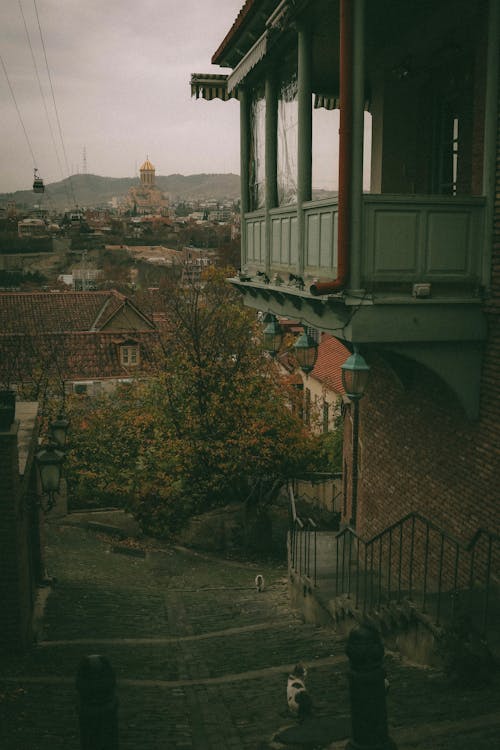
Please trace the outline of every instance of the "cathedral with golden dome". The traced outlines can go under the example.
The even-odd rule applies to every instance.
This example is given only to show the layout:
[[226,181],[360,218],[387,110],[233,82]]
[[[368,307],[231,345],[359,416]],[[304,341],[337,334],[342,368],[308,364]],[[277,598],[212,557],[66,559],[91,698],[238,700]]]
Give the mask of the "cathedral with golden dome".
[[167,215],[169,210],[169,204],[168,197],[155,185],[155,168],[148,157],[140,168],[140,185],[131,187],[127,193],[126,202],[126,208],[135,214],[158,214]]

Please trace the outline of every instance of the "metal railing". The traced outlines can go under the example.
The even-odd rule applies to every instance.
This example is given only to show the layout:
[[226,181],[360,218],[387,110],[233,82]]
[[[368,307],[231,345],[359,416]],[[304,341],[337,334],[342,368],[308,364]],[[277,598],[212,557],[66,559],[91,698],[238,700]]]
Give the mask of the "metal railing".
[[[362,539],[350,526],[332,535],[333,555],[327,576],[322,573],[319,583],[320,587],[328,586],[334,597],[344,596],[351,600],[353,607],[364,614],[376,612],[393,603],[411,602],[437,626],[448,625],[459,617],[466,618],[482,638],[486,639],[500,624],[500,536],[481,528],[477,531],[469,543],[465,544],[419,513],[410,513],[369,539]],[[321,531],[311,519],[301,520],[296,513],[294,494],[290,491],[291,506],[290,563],[293,570],[318,585],[317,548],[317,532]]]
[[309,517],[303,520],[297,515],[295,501],[292,487],[289,488],[290,496],[291,519],[290,530],[290,563],[293,570],[300,575],[305,577],[311,580],[316,587],[317,583],[317,524]]

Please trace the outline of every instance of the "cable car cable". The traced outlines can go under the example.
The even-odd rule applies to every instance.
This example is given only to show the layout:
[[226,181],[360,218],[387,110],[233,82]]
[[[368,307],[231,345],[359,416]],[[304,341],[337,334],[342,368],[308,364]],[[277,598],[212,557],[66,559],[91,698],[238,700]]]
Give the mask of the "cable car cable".
[[25,16],[23,9],[21,0],[18,0],[18,2],[24,26],[34,68],[38,84],[40,94],[44,108],[46,118],[51,138],[59,168],[62,180],[64,180],[64,174],[58,150],[56,145],[54,133],[50,119],[46,101],[37,65]]
[[15,95],[14,91],[9,78],[3,57],[0,54],[0,60],[11,95],[14,105],[16,109],[21,126],[25,136],[26,140],[32,159],[34,169],[36,170],[36,161],[33,149],[20,111]]
[[43,35],[36,3],[36,0],[33,0],[38,26],[45,62],[52,97],[56,119],[64,157],[66,169],[70,186],[72,197],[75,205],[77,205],[69,168],[66,150],[57,106],[49,67]]

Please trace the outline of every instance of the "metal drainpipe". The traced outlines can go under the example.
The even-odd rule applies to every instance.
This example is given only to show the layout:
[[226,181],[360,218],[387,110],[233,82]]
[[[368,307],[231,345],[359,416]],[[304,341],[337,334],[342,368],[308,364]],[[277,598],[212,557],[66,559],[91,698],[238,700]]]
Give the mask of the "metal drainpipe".
[[[315,295],[326,294],[337,291],[345,286],[349,272],[349,258],[354,232],[359,245],[360,222],[361,218],[354,202],[362,199],[363,124],[359,122],[359,110],[364,100],[363,45],[363,0],[340,0],[340,120],[338,242],[337,278],[332,281],[318,282],[310,287],[310,293]],[[355,286],[359,285],[359,261],[355,267],[351,268],[351,281]],[[353,215],[357,221],[354,227]],[[358,152],[361,147],[361,156]]]
[[320,282],[310,286],[310,293],[314,295],[321,295],[336,291],[344,287],[347,279],[348,271],[348,254],[350,239],[352,153],[353,113],[353,100],[352,96],[353,76],[353,17],[352,0],[340,0],[340,116],[339,139],[339,179],[338,202],[338,252],[337,277],[334,281]]

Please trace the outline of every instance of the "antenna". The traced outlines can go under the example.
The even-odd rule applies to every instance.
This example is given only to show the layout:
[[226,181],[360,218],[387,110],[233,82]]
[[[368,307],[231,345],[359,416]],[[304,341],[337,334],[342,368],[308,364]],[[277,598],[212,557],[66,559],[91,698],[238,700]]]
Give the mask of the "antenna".
[[84,144],[83,149],[83,158],[82,173],[86,175],[87,173],[87,162],[86,147]]

